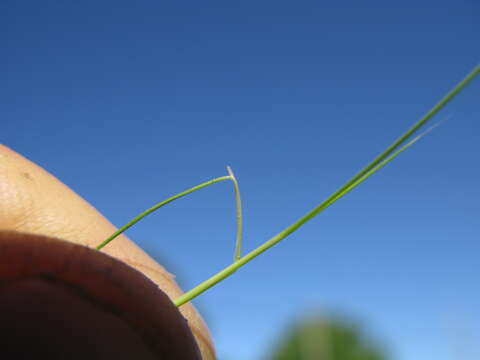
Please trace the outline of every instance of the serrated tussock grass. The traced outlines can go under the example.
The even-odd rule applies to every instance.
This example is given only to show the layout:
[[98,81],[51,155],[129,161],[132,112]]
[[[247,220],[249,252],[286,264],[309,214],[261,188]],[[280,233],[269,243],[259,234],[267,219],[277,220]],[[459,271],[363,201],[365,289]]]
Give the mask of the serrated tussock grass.
[[429,111],[403,134],[381,153],[325,200],[297,221],[252,251],[241,257],[242,237],[242,211],[239,186],[231,168],[227,167],[228,175],[216,178],[186,190],[163,201],[146,210],[126,224],[95,248],[100,250],[115,238],[145,217],[167,204],[182,197],[213,184],[227,180],[232,181],[234,188],[236,204],[237,231],[233,263],[178,298],[174,302],[177,307],[185,304],[234,273],[243,266],[281,241],[336,202],[389,163],[437,126],[438,123],[420,133],[420,131],[426,124],[476,77],[480,74],[480,65],[478,65]]

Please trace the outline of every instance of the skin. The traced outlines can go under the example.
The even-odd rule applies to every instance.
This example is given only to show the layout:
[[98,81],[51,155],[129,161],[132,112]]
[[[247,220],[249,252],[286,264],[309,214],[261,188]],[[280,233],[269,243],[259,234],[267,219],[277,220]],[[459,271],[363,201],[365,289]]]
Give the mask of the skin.
[[[48,172],[7,147],[0,145],[0,230],[39,235],[51,238],[58,238],[65,242],[92,248],[113,233],[117,229],[88,203]],[[101,251],[118,260],[121,265],[126,264],[137,270],[156,285],[172,300],[182,294],[172,275],[125,236],[121,235]],[[214,347],[208,330],[203,320],[191,304],[185,304],[180,309],[180,313],[187,321],[201,354],[201,358],[206,360],[215,359]],[[67,303],[68,294],[59,295],[64,289],[51,289],[51,284],[40,284],[36,282],[22,285],[13,292],[26,293],[36,290],[42,293],[56,292],[58,298]],[[12,251],[12,257],[18,256],[17,263],[27,263],[24,253]],[[35,239],[30,239],[26,242],[33,246]],[[84,268],[91,266],[84,258]],[[72,256],[80,255],[81,251],[76,250]],[[112,342],[113,347],[121,341]],[[45,247],[54,246],[47,242]],[[156,294],[151,296],[161,298]]]
[[0,231],[0,331],[2,342],[0,349],[0,359],[43,358],[54,359],[173,359],[200,360],[200,353],[187,322],[165,293],[141,273],[109,256],[83,246],[53,238],[16,232]]

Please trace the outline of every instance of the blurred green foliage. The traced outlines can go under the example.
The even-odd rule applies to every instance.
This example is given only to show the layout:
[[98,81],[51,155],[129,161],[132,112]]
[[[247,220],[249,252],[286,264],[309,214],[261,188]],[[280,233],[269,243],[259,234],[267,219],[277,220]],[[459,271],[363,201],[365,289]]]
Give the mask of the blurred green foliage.
[[341,318],[330,318],[324,319],[317,316],[308,320],[298,321],[287,333],[281,340],[268,359],[275,360],[385,360],[388,358],[382,348],[368,339],[364,331],[353,323]]

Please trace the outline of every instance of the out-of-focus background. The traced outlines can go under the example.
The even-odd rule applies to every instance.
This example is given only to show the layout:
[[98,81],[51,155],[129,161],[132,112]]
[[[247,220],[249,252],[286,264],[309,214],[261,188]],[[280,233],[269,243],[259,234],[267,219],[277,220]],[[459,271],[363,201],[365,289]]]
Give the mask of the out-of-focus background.
[[[1,2],[2,75],[0,141],[46,168],[84,197],[119,226],[156,202],[206,180],[226,174],[225,165],[232,166],[240,182],[245,214],[244,251],[253,249],[313,208],[411,125],[474,67],[480,58],[480,2],[472,0],[440,1],[195,1],[177,2],[149,1],[6,1]],[[300,337],[303,349],[317,345],[316,330],[337,342],[375,348],[372,359],[479,359],[480,343],[479,237],[480,229],[479,151],[480,147],[480,83],[479,78],[437,117],[450,119],[368,181],[288,239],[194,301],[209,323],[221,359],[284,359]],[[226,181],[173,203],[129,231],[128,235],[175,274],[183,289],[188,290],[232,262],[235,233],[233,187]],[[333,353],[322,349],[325,360]]]

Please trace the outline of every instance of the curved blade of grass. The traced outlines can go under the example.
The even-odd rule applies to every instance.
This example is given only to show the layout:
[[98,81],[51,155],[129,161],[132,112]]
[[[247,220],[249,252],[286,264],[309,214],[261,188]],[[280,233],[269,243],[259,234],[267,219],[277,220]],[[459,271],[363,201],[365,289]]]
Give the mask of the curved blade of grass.
[[235,197],[236,205],[236,221],[237,225],[236,242],[234,253],[234,262],[241,258],[242,236],[243,229],[242,210],[241,200],[238,182],[235,177],[231,168],[227,165],[227,170],[232,181],[234,186]]
[[178,298],[174,302],[177,307],[183,305],[235,272],[241,267],[262,253],[278,243],[328,207],[349,192],[374,173],[379,170],[418,140],[418,137],[402,146],[405,142],[448,103],[480,73],[480,65],[478,65],[460,82],[424,116],[383,152],[322,203],[296,222],[269,240],[234,263]]
[[114,233],[95,248],[98,250],[102,249],[105,246],[118,236],[135,224],[145,217],[167,204],[175,200],[208,186],[222,181],[228,180],[232,180],[231,176],[222,176],[214,179],[203,183],[171,197],[163,201],[158,203],[152,207],[143,212],[125,225],[120,228]]

